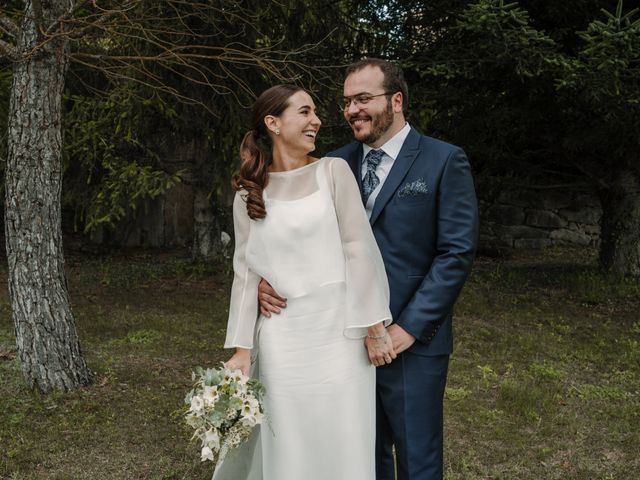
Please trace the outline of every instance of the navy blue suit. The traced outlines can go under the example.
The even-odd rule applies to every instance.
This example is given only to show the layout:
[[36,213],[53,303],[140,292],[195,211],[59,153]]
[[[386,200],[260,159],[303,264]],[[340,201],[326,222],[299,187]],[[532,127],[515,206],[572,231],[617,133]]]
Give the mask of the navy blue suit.
[[[449,355],[452,351],[452,312],[454,304],[471,269],[478,238],[478,221],[476,197],[469,163],[464,152],[456,146],[422,135],[412,128],[375,201],[370,220],[372,229],[383,257],[390,288],[390,308],[394,321],[418,340],[390,364],[377,368],[377,420],[376,471],[378,480],[391,480],[395,478],[391,448],[395,444],[399,480],[433,480],[442,478],[442,409]],[[362,143],[354,142],[329,154],[347,160],[361,187]]]

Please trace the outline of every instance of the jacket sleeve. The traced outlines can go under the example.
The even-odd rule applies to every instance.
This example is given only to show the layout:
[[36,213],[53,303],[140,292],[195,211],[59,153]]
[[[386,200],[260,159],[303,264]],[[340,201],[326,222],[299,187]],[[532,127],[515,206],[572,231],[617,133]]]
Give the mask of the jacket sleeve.
[[347,163],[340,158],[331,158],[329,162],[329,175],[345,261],[346,279],[346,313],[344,335],[350,338],[363,338],[367,333],[367,327],[382,322],[387,326],[391,321],[391,314],[389,308],[389,287],[382,257],[377,245],[364,209],[358,185]]
[[437,223],[436,255],[428,272],[420,286],[395,322],[422,343],[429,344],[441,326],[451,313],[455,302],[471,270],[477,244],[478,230],[478,217],[476,196],[470,166],[465,153],[460,149],[454,149],[447,159],[439,182],[437,205]]
[[258,315],[258,285],[261,278],[249,268],[246,258],[246,252],[250,229],[250,219],[247,214],[246,205],[239,190],[234,197],[233,210],[235,245],[233,260],[234,277],[231,291],[227,329],[224,347],[229,348],[234,347],[253,348],[254,329]]

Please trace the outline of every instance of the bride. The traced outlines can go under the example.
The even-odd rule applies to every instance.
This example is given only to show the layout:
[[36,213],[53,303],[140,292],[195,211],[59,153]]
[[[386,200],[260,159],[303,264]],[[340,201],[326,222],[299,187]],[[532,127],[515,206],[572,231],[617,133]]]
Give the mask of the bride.
[[[385,327],[391,320],[388,285],[383,263],[363,207],[358,186],[346,162],[339,158],[311,158],[320,124],[311,95],[295,85],[277,85],[265,91],[253,105],[252,128],[242,140],[240,174],[232,181],[236,193],[233,209],[235,235],[234,274],[225,347],[236,349],[226,366],[249,372],[252,357],[257,358],[259,380],[267,387],[264,402],[267,423],[248,444],[232,452],[214,474],[214,479],[307,480],[347,479],[368,480],[375,479],[375,365],[389,363],[396,357]],[[270,318],[258,317],[257,288],[262,277],[288,302],[286,310]]]

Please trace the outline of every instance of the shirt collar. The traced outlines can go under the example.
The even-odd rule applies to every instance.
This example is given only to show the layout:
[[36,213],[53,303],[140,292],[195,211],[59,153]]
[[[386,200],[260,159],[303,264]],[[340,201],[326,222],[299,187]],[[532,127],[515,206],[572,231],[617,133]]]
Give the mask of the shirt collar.
[[[404,127],[390,139],[384,144],[379,148],[387,155],[395,161],[401,149],[403,144],[411,129],[410,125],[407,123],[405,123]],[[370,145],[363,144],[363,159],[367,155],[369,151],[373,149]]]

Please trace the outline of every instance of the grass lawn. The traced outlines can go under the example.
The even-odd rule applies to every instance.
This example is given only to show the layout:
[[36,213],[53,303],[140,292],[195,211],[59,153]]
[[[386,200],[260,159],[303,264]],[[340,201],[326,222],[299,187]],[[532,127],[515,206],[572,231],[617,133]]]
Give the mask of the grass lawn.
[[[640,479],[640,329],[640,284],[632,283],[616,284],[597,272],[593,250],[554,250],[520,253],[503,260],[479,258],[456,308],[456,349],[451,361],[445,408],[445,466],[447,479]],[[0,267],[0,431],[0,479],[209,479],[212,465],[200,463],[196,444],[189,443],[190,434],[181,424],[182,401],[190,385],[190,371],[195,365],[211,366],[227,357],[222,348],[230,282],[229,266],[192,264],[181,254],[135,253],[96,257],[68,256],[68,280],[82,346],[91,370],[95,372],[93,385],[73,393],[44,396],[24,388],[16,356],[6,281],[6,266]]]

